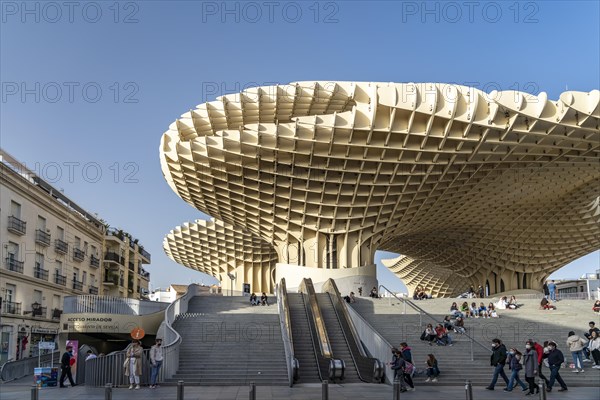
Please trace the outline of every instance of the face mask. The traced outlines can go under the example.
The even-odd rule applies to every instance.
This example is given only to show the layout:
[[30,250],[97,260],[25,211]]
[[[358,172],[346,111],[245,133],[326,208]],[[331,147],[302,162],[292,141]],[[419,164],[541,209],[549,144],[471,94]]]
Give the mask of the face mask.
[[511,355],[514,355],[516,353],[512,351],[508,353]]
[[497,345],[498,344],[492,343],[492,348],[495,348]]
[[531,346],[529,345],[524,346],[527,348],[525,349],[529,349],[527,350],[531,349]]

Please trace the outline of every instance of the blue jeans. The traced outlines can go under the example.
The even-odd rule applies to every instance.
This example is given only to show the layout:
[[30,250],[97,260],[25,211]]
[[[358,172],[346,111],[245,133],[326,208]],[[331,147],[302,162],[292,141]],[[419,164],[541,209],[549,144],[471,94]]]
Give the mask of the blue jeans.
[[490,388],[494,388],[497,382],[498,378],[500,375],[508,386],[509,380],[504,371],[504,366],[503,364],[499,364],[495,367],[494,371],[492,381],[489,386]]
[[509,381],[507,385],[507,389],[510,391],[513,389],[514,385],[519,384],[522,388],[523,390],[527,389],[527,386],[523,383],[519,377],[519,371],[521,370],[512,370],[512,372]]
[[555,291],[551,290],[549,293],[550,298],[552,301],[556,301]]
[[576,369],[583,369],[583,351],[578,351],[574,352],[571,352],[572,357],[574,362],[574,365]]
[[427,376],[431,378],[431,377],[436,378],[439,376],[440,372],[438,368],[436,367],[430,367],[432,368],[427,368]]
[[150,380],[151,385],[156,385],[157,380],[159,371],[162,365],[163,360],[159,361],[156,361],[156,364],[152,366],[151,377],[151,382]]
[[551,373],[550,376],[548,387],[551,390],[553,386],[556,379],[563,389],[567,389],[567,386],[563,380],[559,373],[560,367],[560,365],[551,365],[550,368]]

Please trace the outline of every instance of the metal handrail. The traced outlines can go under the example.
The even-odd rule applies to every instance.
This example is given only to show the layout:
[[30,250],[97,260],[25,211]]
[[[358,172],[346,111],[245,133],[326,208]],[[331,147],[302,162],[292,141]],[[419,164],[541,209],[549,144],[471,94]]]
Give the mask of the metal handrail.
[[276,287],[276,292],[278,299],[277,305],[280,318],[280,323],[284,347],[286,358],[286,362],[288,373],[289,387],[293,386],[294,380],[294,352],[289,305],[285,280],[283,277],[280,282]]
[[311,279],[306,279],[305,277],[298,288],[308,295],[310,308],[313,318],[314,316],[315,327],[319,341],[319,345],[322,355],[327,358],[332,358],[332,352],[330,343],[325,326],[323,317],[319,308],[313,284]]
[[[443,321],[440,321],[434,316],[415,304],[413,302],[406,298],[399,297],[393,292],[383,285],[379,285],[379,289],[383,288],[394,297],[398,300],[407,304],[412,308],[416,310],[421,314],[424,314],[432,320],[437,324],[442,324],[443,326]],[[476,340],[470,335],[465,332],[462,335],[470,339],[471,343],[475,343],[484,349],[491,353],[492,351],[488,347]],[[471,348],[471,358],[473,358],[473,353]],[[422,326],[422,321],[420,325]]]
[[143,315],[161,312],[167,308],[170,303],[139,300],[128,298],[122,298],[109,296],[87,295],[81,295],[77,296],[65,296],[63,313],[67,314],[76,313],[98,313],[109,314],[132,315]]
[[365,351],[359,335],[350,316],[345,302],[340,293],[334,280],[330,278],[322,285],[322,292],[328,293],[336,315],[342,328],[342,333],[350,351],[350,355],[356,367],[357,372],[360,379],[365,382],[370,383],[382,377],[376,375],[376,370],[375,366],[382,366],[381,360],[368,356]]
[[58,367],[60,353],[57,349],[56,351],[36,357],[27,357],[19,360],[9,361],[1,365],[0,366],[0,380],[4,382],[15,380],[33,374],[33,369],[39,365],[44,366],[50,366],[52,363]]

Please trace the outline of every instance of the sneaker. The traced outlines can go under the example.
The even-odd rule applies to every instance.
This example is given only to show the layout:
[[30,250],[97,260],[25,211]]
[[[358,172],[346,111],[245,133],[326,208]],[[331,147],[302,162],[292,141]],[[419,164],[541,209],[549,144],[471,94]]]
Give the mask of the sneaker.
[[600,365],[596,365],[592,366],[592,368],[596,369],[600,369]]
[[581,370],[578,372],[583,373],[585,372],[584,369],[579,369]]
[[579,370],[577,369],[575,369],[571,372],[574,373],[579,373]]
[[489,386],[484,389],[488,390],[494,390],[494,387],[491,387]]
[[414,393],[415,389],[414,387],[411,388],[407,390],[412,391],[413,391]]
[[132,390],[134,386],[131,384],[128,389],[131,390]]
[[431,378],[428,377],[425,381],[425,382],[429,383],[427,382],[431,382]]
[[439,379],[436,378],[432,379],[432,382],[438,382],[438,380]]
[[451,344],[447,345],[449,346],[453,346],[452,342]]
[[558,389],[558,392],[566,391],[569,389],[565,387],[565,388],[560,387],[562,388]]
[[583,362],[592,362],[592,360],[590,359],[584,359]]
[[506,392],[510,392],[513,390],[511,389],[506,388],[502,390]]
[[140,385],[139,384],[135,386],[135,390],[139,390],[140,389]]

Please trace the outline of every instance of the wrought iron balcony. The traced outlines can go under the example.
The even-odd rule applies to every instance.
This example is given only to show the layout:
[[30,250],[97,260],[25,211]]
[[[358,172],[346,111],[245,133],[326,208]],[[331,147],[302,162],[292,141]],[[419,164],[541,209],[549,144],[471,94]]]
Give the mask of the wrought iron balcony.
[[23,273],[23,270],[24,262],[16,260],[16,259],[9,257],[8,257],[4,260],[6,260],[6,266],[8,270],[16,272]]
[[73,280],[73,289],[76,290],[83,291],[83,282],[81,281]]
[[56,273],[55,278],[55,283],[61,285],[66,286],[66,276],[62,275],[58,273]]
[[60,239],[55,239],[55,251],[59,253],[66,254],[68,251],[68,243]]
[[21,303],[11,302],[4,301],[2,304],[2,313],[7,314],[17,315],[21,315]]
[[133,262],[129,262],[128,265],[129,270],[134,271],[135,271],[135,264]]
[[141,277],[149,280],[150,278],[150,273],[142,269],[140,272],[140,275]]
[[89,294],[94,295],[98,295],[98,288],[99,287],[91,286],[89,288]]
[[51,235],[43,230],[37,229],[35,239],[36,243],[46,247],[50,246],[51,242]]
[[114,263],[122,265],[124,265],[124,258],[120,256],[116,253],[111,251],[109,251],[105,253],[104,258],[104,262]]
[[8,224],[7,228],[9,231],[18,235],[24,235],[26,232],[26,222],[19,219],[18,218],[13,216],[9,216],[8,219]]
[[35,268],[34,271],[34,277],[39,279],[46,280],[47,282],[49,275],[49,271],[41,268]]
[[56,309],[52,309],[52,314],[51,318],[56,320],[60,320],[60,318],[63,312],[63,310],[54,308]]
[[77,248],[73,248],[73,260],[76,261],[80,262],[84,260],[85,256],[85,252],[82,250]]
[[99,258],[98,258],[93,255],[91,255],[90,258],[90,266],[96,268],[98,268],[100,263],[98,262],[100,261]]
[[138,247],[138,250],[141,256],[145,258],[148,261],[144,263],[150,263],[151,261],[151,254],[146,251],[145,251],[143,247]]
[[30,314],[34,317],[46,318],[47,308],[42,306],[40,303],[34,302],[36,303],[31,304],[31,311],[26,311],[25,314]]

